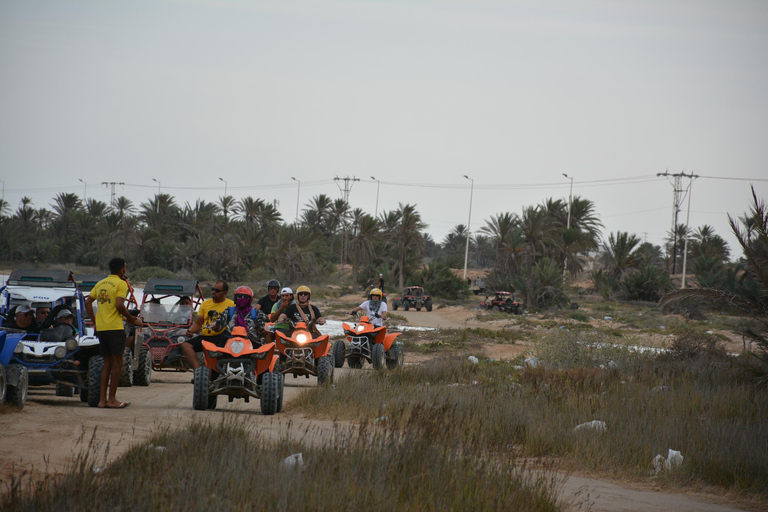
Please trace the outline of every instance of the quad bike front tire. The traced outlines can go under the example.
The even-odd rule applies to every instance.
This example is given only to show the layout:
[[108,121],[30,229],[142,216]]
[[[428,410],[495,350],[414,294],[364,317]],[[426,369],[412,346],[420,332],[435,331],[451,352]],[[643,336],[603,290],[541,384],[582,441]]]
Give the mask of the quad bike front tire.
[[408,301],[404,301],[403,304],[403,309],[404,311],[408,311],[410,307],[410,302]]
[[15,385],[6,384],[6,403],[22,409],[26,403],[27,399],[29,379],[27,367],[17,364],[9,364],[6,370],[7,373],[14,372],[18,372],[18,379]]
[[209,394],[210,384],[210,370],[205,366],[199,366],[194,371],[193,405],[193,409],[198,410],[207,410],[210,398]]
[[374,370],[378,370],[382,369],[385,365],[385,354],[384,345],[381,343],[377,343],[373,345],[372,352],[372,365]]
[[277,374],[279,378],[279,393],[277,407],[277,413],[281,412],[283,408],[284,398],[285,375],[278,371]]
[[56,383],[55,390],[55,396],[70,397],[74,396],[74,386],[67,385],[62,383]]
[[89,359],[88,366],[88,374],[87,385],[88,389],[87,396],[87,402],[90,407],[97,407],[100,401],[101,385],[101,376],[104,364],[104,360],[102,356],[93,356]]
[[7,384],[5,367],[0,363],[0,405],[5,403],[7,388]]
[[360,369],[362,368],[364,363],[364,359],[361,357],[355,356],[351,356],[347,358],[347,363],[350,368],[356,369]]
[[138,358],[138,366],[133,375],[133,383],[138,386],[149,386],[151,382],[152,370],[152,359],[148,347],[141,347]]
[[133,384],[133,379],[134,375],[133,368],[133,352],[131,348],[126,347],[124,351],[123,358],[123,363],[121,368],[119,384],[117,385],[120,387],[131,387]]
[[330,356],[323,356],[318,359],[317,364],[317,379],[318,385],[322,385],[327,382],[332,384],[332,366]]
[[344,363],[346,352],[346,345],[344,340],[340,339],[335,342],[333,346],[334,366],[336,368],[342,368]]
[[272,415],[277,412],[279,396],[279,388],[280,386],[278,374],[275,372],[266,372],[262,374],[262,386],[261,411],[263,415]]
[[433,308],[433,305],[431,300],[427,300],[429,301],[426,301],[425,305],[427,312],[431,312]]
[[391,358],[387,358],[386,365],[388,370],[394,370],[398,368],[402,368],[404,361],[404,350],[402,345],[396,342],[390,349],[390,354]]

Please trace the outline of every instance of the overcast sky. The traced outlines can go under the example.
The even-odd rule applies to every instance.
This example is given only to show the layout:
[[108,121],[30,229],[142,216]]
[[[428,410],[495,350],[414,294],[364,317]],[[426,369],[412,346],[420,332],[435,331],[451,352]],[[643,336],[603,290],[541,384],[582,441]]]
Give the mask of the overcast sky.
[[[295,220],[299,179],[301,208],[318,193],[340,198],[339,178],[354,177],[349,203],[374,214],[378,197],[378,211],[395,209],[399,203],[415,203],[438,243],[455,225],[468,223],[471,177],[474,181],[471,229],[476,232],[492,215],[537,204],[549,197],[568,198],[571,175],[574,194],[592,200],[608,232],[622,229],[659,245],[671,226],[673,186],[657,173],[694,173],[690,226],[709,224],[735,248],[727,226],[727,213],[740,215],[747,209],[752,183],[761,197],[768,198],[768,2],[739,0],[505,1],[171,1],[0,1],[0,171],[5,197],[15,212],[23,195],[32,198],[35,207],[48,207],[58,192],[75,192],[109,202],[110,192],[101,182],[118,182],[115,192],[141,204],[160,189],[183,203],[201,198],[213,202],[226,193],[277,201],[286,222]],[[678,222],[685,223],[686,202]]]

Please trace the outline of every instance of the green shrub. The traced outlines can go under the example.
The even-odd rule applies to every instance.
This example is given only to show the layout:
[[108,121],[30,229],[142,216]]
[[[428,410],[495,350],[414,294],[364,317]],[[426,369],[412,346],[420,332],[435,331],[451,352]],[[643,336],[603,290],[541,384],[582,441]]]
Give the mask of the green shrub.
[[141,282],[145,282],[150,278],[157,278],[172,279],[176,278],[176,274],[169,270],[159,267],[151,266],[149,267],[142,267],[129,271],[130,277],[130,281],[136,283]]

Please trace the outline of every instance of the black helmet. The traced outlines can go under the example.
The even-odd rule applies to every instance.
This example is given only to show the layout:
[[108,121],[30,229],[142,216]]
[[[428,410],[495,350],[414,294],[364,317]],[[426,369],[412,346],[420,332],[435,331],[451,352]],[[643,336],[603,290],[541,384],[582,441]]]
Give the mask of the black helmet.
[[279,281],[275,279],[273,279],[269,281],[267,287],[269,288],[267,289],[274,287],[280,289],[281,286],[280,285]]

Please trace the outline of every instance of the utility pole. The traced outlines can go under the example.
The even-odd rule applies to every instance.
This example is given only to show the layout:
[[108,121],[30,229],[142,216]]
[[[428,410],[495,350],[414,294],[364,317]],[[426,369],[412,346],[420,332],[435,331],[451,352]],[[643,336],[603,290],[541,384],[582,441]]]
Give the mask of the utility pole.
[[379,191],[380,181],[378,180],[373,176],[371,176],[371,179],[377,182],[377,190],[375,208],[375,213],[374,218],[378,217],[377,216],[378,209]]
[[[359,178],[346,176],[345,178],[340,178],[336,175],[334,179],[342,193],[343,200],[348,207],[349,203],[349,194],[354,183],[361,180]],[[344,215],[342,217],[343,236],[342,240],[341,263],[343,267],[345,262],[346,250],[347,226],[347,220]],[[343,181],[343,187],[339,184]]]
[[473,192],[474,180],[466,175],[463,176],[471,182],[471,188],[468,217],[467,234],[465,250],[464,268],[463,275],[463,280],[467,280],[468,256],[468,252],[470,240],[471,232],[471,227],[470,229],[471,221],[472,204],[473,196]]
[[110,203],[114,209],[115,206],[115,186],[118,185],[125,185],[125,183],[123,182],[102,182],[102,183],[105,187],[110,188],[111,198],[111,199]]
[[[679,173],[671,174],[667,170],[663,173],[657,173],[657,176],[664,176],[675,180],[670,182],[673,186],[673,205],[672,226],[673,248],[671,263],[671,269],[670,274],[674,276],[676,269],[677,245],[677,224],[678,216],[682,202],[690,189],[693,180],[699,176],[691,173],[687,174],[683,172]],[[685,177],[690,179],[689,188],[684,190],[681,185],[681,179]],[[684,254],[683,264],[686,265],[686,259]],[[688,231],[688,218],[686,224],[686,231]],[[687,249],[687,233],[685,248]],[[689,197],[689,208],[690,206],[690,195]],[[683,283],[686,281],[683,276]]]
[[[568,207],[567,224],[567,230],[571,229],[570,228],[570,224],[572,205],[572,196],[573,180],[574,178],[569,176],[565,173],[562,174],[565,178],[570,180],[570,186]],[[567,249],[564,255],[564,259],[563,278],[565,281],[567,274]]]
[[292,180],[297,182],[298,185],[297,192],[296,211],[295,222],[298,227],[299,218],[299,214],[300,194],[300,189],[301,181],[296,179],[295,177],[291,177]]

